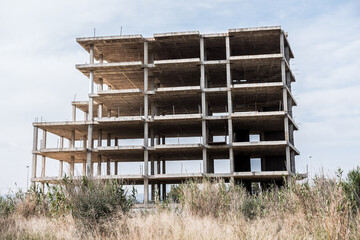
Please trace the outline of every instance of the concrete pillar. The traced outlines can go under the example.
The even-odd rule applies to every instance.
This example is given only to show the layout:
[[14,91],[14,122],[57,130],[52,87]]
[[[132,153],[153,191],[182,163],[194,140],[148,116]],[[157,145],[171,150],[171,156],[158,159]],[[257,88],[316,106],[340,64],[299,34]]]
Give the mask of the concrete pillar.
[[[99,153],[98,157],[97,172],[97,176],[101,176],[101,167],[102,161],[102,157]],[[100,128],[98,131],[98,147],[101,147],[102,145],[102,131]]]
[[59,177],[62,178],[63,176],[63,162],[61,159],[59,162]]
[[[164,202],[166,199],[166,183],[163,183],[162,186],[162,198]],[[166,162],[164,159],[162,162],[162,174],[166,174]]]
[[118,161],[115,161],[114,164],[114,175],[118,175]]
[[60,144],[59,148],[62,149],[64,146],[64,137],[60,137]]
[[[157,164],[157,173],[158,175],[161,174],[161,160],[158,158],[156,162]],[[161,190],[160,186],[162,185],[159,183],[157,183],[157,189],[156,187],[157,191],[157,196],[159,201],[160,200]]]
[[73,177],[74,175],[74,171],[75,157],[73,156],[71,156],[70,167],[70,176]]
[[149,185],[148,178],[148,130],[149,132],[148,125],[148,43],[146,40],[144,43],[144,116],[145,120],[144,125],[144,202],[145,206],[148,202],[149,198],[149,188],[148,183]]
[[76,121],[76,106],[74,105],[72,105],[72,121]]
[[109,175],[111,174],[111,165],[110,164],[111,160],[108,156],[107,161],[107,166],[106,171],[107,169],[106,174]]
[[75,130],[71,130],[71,138],[69,143],[69,147],[72,148],[76,147],[75,146]]
[[86,176],[86,160],[84,160],[83,163],[83,176]]
[[97,174],[95,175],[100,176],[101,176],[101,165],[102,159],[101,155],[98,155],[98,161],[97,170]]
[[157,136],[156,141],[156,145],[160,145],[161,143],[161,138],[160,134],[158,135]]
[[[285,61],[286,60],[282,59],[281,64],[281,73],[282,81],[284,85],[283,90],[283,100],[282,98],[283,106],[283,111],[286,113],[284,119],[284,130],[286,145],[286,169],[290,175],[291,172],[291,158],[289,142],[289,121],[287,113],[288,113],[288,101],[287,90],[285,86],[286,84],[286,76],[285,71],[286,73],[285,65]],[[283,34],[281,38],[282,41],[280,41],[282,45],[282,54],[283,52]],[[290,176],[289,177],[288,180],[290,180]]]
[[281,29],[280,38],[280,52],[285,59],[285,55],[284,42],[284,33]]
[[232,117],[231,117],[233,112],[232,97],[232,85],[231,72],[230,57],[231,53],[230,44],[230,40],[229,36],[226,36],[226,61],[227,59],[226,68],[226,72],[227,88],[228,88],[227,92],[227,96],[228,106],[227,104],[229,118],[228,121],[228,137],[229,143],[228,141],[229,147],[229,151],[230,169],[230,173],[234,173],[234,159],[233,146],[232,148],[233,142],[233,130]]
[[89,48],[90,58],[90,64],[94,64],[94,45],[92,44],[90,44],[90,50]]
[[47,131],[45,130],[43,130],[43,133],[42,144],[41,148],[44,149],[46,148],[47,136]]
[[[109,175],[110,175],[110,157],[107,157],[107,163],[106,174]],[[109,132],[107,135],[107,146],[111,146],[111,135]]]
[[98,111],[97,115],[98,113],[98,118],[102,118],[103,116],[102,112],[103,114],[103,105],[101,102],[98,106]]
[[[46,158],[47,157],[43,156],[42,157],[41,177],[45,177],[45,172],[46,162]],[[42,149],[46,149],[47,133],[47,131],[45,130],[43,130],[42,148]]]
[[202,36],[200,39],[200,63],[201,61],[200,70],[200,79],[201,97],[202,127],[202,141],[203,147],[202,151],[203,155],[203,172],[206,173],[207,171],[207,148],[206,150],[207,142],[207,128],[206,119],[205,119],[207,115],[207,107],[206,94],[204,90],[206,88],[205,77],[205,67],[204,63],[205,59],[204,39]]
[[[31,178],[36,178],[37,162],[37,154],[34,152],[37,151],[38,139],[38,127],[36,126],[34,126],[33,133],[33,146],[32,163],[32,171]],[[33,181],[32,185],[36,184]]]
[[[87,168],[86,166],[87,172],[87,177],[91,177],[92,175],[92,166],[91,168],[92,163],[92,159],[93,139],[93,98],[89,96],[88,115],[88,121],[91,121],[88,125],[88,134],[87,155]],[[89,90],[89,94],[93,94],[94,92],[94,75],[93,70],[90,70]],[[94,64],[94,45],[90,44],[90,64]]]
[[[151,169],[150,168],[151,173],[150,173],[153,177],[155,173],[154,168],[154,155],[150,155]],[[152,183],[151,186],[151,200],[154,201],[155,199],[155,183]]]

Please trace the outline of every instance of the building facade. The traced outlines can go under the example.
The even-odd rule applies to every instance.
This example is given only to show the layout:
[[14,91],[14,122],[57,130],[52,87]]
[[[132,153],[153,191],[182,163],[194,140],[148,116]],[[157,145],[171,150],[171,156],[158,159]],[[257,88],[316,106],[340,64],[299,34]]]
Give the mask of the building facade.
[[[155,34],[150,38],[145,38],[140,35],[78,38],[77,42],[89,53],[89,63],[75,65],[89,80],[89,101],[74,101],[72,121],[54,122],[35,122],[32,170],[32,183],[57,183],[66,175],[76,179],[84,175],[100,179],[117,179],[144,186],[144,203],[154,198],[155,189],[165,198],[167,184],[176,184],[190,179],[211,178],[218,177],[243,183],[249,188],[252,182],[260,182],[264,185],[273,182],[280,184],[284,178],[295,175],[295,155],[300,154],[294,146],[293,131],[299,129],[293,119],[292,109],[296,102],[291,92],[291,84],[296,80],[290,68],[290,59],[294,57],[285,33],[280,27],[230,29],[227,33],[201,34],[197,31]],[[198,172],[169,174],[166,170],[168,161],[192,161],[202,161]],[[139,162],[144,165],[138,174],[120,174],[119,163]],[[59,176],[47,176],[45,169],[48,159],[59,160]],[[60,142],[56,148],[48,148],[46,141],[48,133],[58,136]],[[229,167],[227,172],[219,173],[214,166],[215,161],[225,161]],[[79,110],[84,113],[81,120],[78,115]],[[80,166],[81,171],[75,171]]]

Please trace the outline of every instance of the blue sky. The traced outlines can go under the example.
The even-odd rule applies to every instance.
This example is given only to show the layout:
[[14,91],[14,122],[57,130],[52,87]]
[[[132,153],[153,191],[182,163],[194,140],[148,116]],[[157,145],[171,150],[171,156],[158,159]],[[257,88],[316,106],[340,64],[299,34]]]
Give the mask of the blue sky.
[[75,37],[92,36],[94,26],[98,35],[119,35],[121,25],[123,34],[141,34],[146,37],[159,32],[198,30],[202,33],[225,32],[231,28],[281,25],[289,34],[289,38],[295,57],[292,65],[298,81],[292,87],[299,106],[294,109],[295,118],[301,129],[295,134],[295,143],[301,154],[296,161],[298,171],[304,172],[311,156],[311,171],[331,174],[339,167],[347,171],[360,164],[360,74],[360,1],[216,1],[218,0],[178,1],[21,1],[2,1],[0,12],[0,78],[1,88],[0,101],[1,107],[0,134],[0,192],[5,192],[10,188],[26,186],[26,165],[31,165],[32,133],[32,123],[36,117],[50,121],[71,120],[71,102],[76,94],[77,101],[87,99],[88,81],[73,65],[88,61],[88,55],[75,41]]

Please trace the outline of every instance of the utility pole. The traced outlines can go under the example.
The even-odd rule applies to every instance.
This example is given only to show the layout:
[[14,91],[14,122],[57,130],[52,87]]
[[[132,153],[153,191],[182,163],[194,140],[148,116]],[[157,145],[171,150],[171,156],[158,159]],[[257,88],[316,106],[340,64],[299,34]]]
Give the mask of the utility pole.
[[28,192],[28,187],[29,173],[29,166],[26,166],[27,170],[27,190]]

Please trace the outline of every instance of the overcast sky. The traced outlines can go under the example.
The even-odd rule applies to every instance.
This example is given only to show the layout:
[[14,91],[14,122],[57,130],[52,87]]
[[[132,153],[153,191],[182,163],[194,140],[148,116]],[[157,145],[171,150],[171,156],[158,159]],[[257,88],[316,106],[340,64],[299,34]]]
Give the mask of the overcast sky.
[[292,66],[298,80],[292,87],[299,106],[294,109],[295,119],[300,128],[295,137],[295,144],[302,154],[296,158],[297,171],[304,172],[311,156],[311,168],[318,173],[322,168],[325,173],[332,173],[339,167],[347,171],[360,164],[360,42],[360,2],[356,0],[352,1],[255,1],[219,1],[215,0],[179,1],[59,1],[13,1],[2,1],[0,9],[0,84],[1,88],[0,101],[1,107],[0,130],[0,193],[6,192],[8,188],[26,187],[26,166],[31,165],[32,133],[32,123],[36,117],[51,121],[71,120],[71,103],[76,93],[76,100],[87,100],[88,79],[75,69],[74,64],[88,62],[88,55],[76,42],[76,37],[93,36],[94,26],[97,36],[119,34],[122,25],[122,34],[141,34],[145,37],[150,37],[154,33],[197,30],[202,33],[225,32],[230,28],[269,26],[280,26],[289,33],[289,40],[295,56]]

